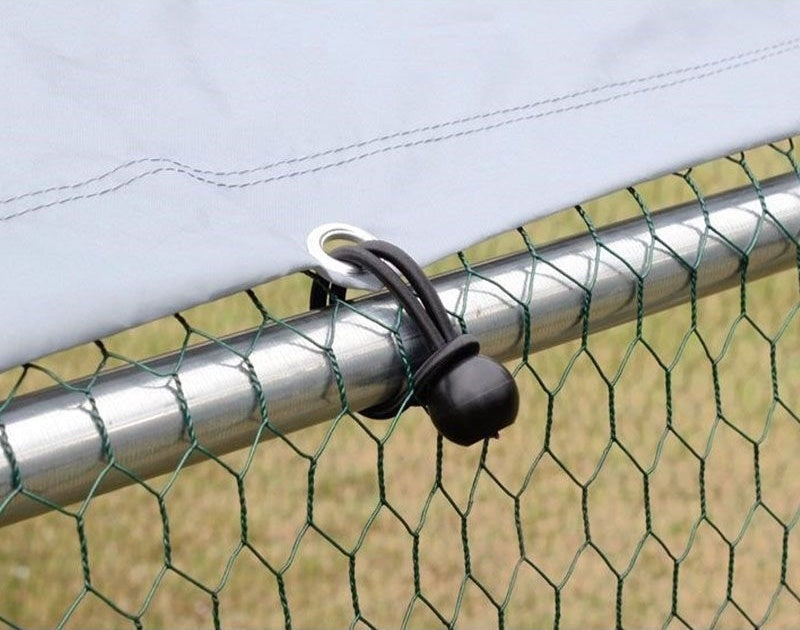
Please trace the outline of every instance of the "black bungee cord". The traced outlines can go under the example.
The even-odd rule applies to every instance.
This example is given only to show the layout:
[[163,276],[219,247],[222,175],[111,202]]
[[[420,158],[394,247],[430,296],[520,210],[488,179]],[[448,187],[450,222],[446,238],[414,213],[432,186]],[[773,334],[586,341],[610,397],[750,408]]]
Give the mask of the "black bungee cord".
[[[508,370],[499,363],[480,353],[479,341],[472,335],[459,333],[455,330],[433,285],[416,262],[402,249],[386,241],[372,240],[355,245],[339,247],[329,254],[334,258],[357,266],[377,277],[397,300],[420,330],[427,349],[426,358],[414,374],[414,397],[409,397],[404,387],[390,399],[360,412],[373,419],[385,419],[395,417],[405,403],[424,407],[441,434],[453,442],[467,446],[489,437],[499,437],[499,431],[514,422],[519,407],[519,397],[516,384]],[[315,277],[311,292],[310,306],[314,310],[328,305],[333,296],[343,300],[347,297],[345,288]]]

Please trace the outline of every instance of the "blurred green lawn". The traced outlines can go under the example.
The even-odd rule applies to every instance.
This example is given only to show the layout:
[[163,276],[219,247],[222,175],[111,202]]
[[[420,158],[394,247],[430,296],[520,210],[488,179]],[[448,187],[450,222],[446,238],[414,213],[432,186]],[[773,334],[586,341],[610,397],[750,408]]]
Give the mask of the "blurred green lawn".
[[[769,612],[768,627],[797,627],[800,604],[787,587],[800,595],[800,528],[794,526],[800,506],[800,423],[790,412],[800,411],[800,326],[797,269],[749,285],[746,320],[739,319],[739,292],[729,291],[698,302],[698,330],[716,364],[724,422],[716,418],[712,364],[695,335],[684,339],[690,327],[689,305],[646,318],[642,335],[671,371],[673,433],[666,434],[665,372],[640,343],[634,345],[634,323],[590,336],[586,353],[577,341],[535,355],[517,374],[523,403],[518,422],[485,450],[443,445],[442,488],[435,491],[436,437],[430,423],[416,410],[403,415],[386,440],[383,461],[388,506],[380,507],[375,436],[384,437],[390,424],[344,416],[334,425],[319,426],[288,436],[297,449],[312,454],[325,439],[330,440],[316,463],[313,522],[324,534],[355,554],[355,585],[363,618],[380,627],[422,627],[441,625],[428,606],[461,628],[496,626],[499,612],[488,596],[504,604],[506,627],[552,627],[556,613],[564,628],[613,627],[618,573],[622,573],[622,618],[626,627],[654,628],[669,621],[674,589],[677,606],[670,626],[746,628]],[[281,440],[260,443],[245,483],[250,538],[261,556],[278,568],[291,560],[284,579],[292,623],[296,628],[345,627],[354,617],[347,557],[313,528],[299,537],[307,515],[309,465]],[[283,627],[284,619],[275,578],[247,548],[230,562],[241,535],[239,502],[234,477],[218,464],[204,463],[183,470],[166,497],[174,565],[213,591],[222,584],[217,601],[221,625],[234,628]],[[4,528],[0,542],[0,616],[20,626],[41,627],[58,624],[84,588],[75,519],[53,513]],[[85,520],[92,585],[124,610],[137,613],[164,564],[162,521],[154,497],[135,486],[92,499]],[[213,598],[179,574],[167,570],[141,620],[145,627],[195,628],[212,626]],[[185,332],[175,320],[167,319],[109,338],[106,346],[126,358],[141,359],[179,347]],[[220,336],[259,324],[260,317],[244,294],[184,312],[193,327]],[[297,274],[255,290],[271,313],[282,318],[305,311],[309,281]],[[81,600],[66,623],[73,628],[108,628],[134,625],[90,593]],[[40,363],[66,380],[94,371],[101,355],[93,345],[45,357]],[[720,160],[693,171],[705,195],[748,183],[739,165]],[[680,178],[667,177],[636,187],[652,210],[694,198]],[[525,227],[539,245],[586,229],[572,209]],[[623,191],[584,205],[597,227],[641,212]],[[520,236],[509,233],[468,249],[465,255],[474,262],[522,248]],[[748,153],[748,162],[759,178],[787,171],[787,160],[767,147]],[[772,339],[786,325],[776,347],[778,392],[787,409],[774,405],[770,369],[770,348],[753,323]],[[548,395],[564,379],[553,400],[552,453],[542,453]],[[414,540],[399,518],[419,529],[418,554],[420,598],[414,599]],[[45,372],[28,372],[19,393],[54,384]],[[614,417],[619,443],[609,447],[609,390],[602,377],[613,381]],[[0,373],[0,401],[7,396],[21,372]],[[234,470],[244,466],[246,451],[223,457]],[[429,269],[433,274],[460,265],[452,256]],[[645,478],[632,461],[647,471],[650,523],[645,520]],[[463,540],[467,541],[471,579],[466,579]],[[677,581],[668,551],[681,562]],[[150,481],[157,490],[167,482],[165,477]],[[520,562],[520,531],[527,563]],[[725,593],[731,571],[733,589]]]

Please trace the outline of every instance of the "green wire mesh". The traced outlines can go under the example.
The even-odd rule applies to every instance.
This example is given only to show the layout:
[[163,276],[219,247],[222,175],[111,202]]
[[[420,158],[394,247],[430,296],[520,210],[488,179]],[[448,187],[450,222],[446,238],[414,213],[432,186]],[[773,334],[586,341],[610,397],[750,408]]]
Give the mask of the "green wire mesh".
[[[0,540],[0,621],[10,627],[426,627],[794,627],[800,618],[800,397],[800,245],[797,269],[748,284],[749,247],[739,250],[742,280],[738,289],[698,300],[694,280],[702,259],[683,261],[692,278],[689,304],[647,317],[643,307],[643,274],[639,274],[636,321],[600,333],[591,330],[592,286],[585,286],[582,338],[509,364],[521,389],[522,409],[516,424],[497,439],[467,450],[444,442],[416,409],[385,423],[367,420],[352,411],[332,347],[316,344],[329,357],[342,411],[329,423],[284,436],[270,423],[269,407],[246,353],[239,353],[259,401],[260,433],[249,449],[217,457],[197,438],[181,387],[182,354],[194,343],[209,341],[234,352],[222,335],[255,325],[254,341],[267,326],[292,326],[287,317],[304,309],[310,281],[298,275],[0,376],[0,445],[12,468],[14,493],[0,499],[0,513],[21,495],[47,504],[48,514],[4,528]],[[90,404],[107,465],[82,503],[56,506],[26,488],[3,426],[3,410],[23,393],[49,385],[75,390],[68,380],[87,373],[92,375],[79,389]],[[706,195],[746,182],[761,198],[759,179],[798,168],[791,140],[629,189],[468,250],[433,270],[454,262],[475,278],[475,261],[512,250],[527,250],[538,266],[537,244],[576,231],[588,232],[602,249],[601,225],[627,216],[640,215],[651,226],[651,208],[694,199],[703,213]],[[177,347],[181,350],[169,372],[189,436],[186,450],[172,474],[143,480],[117,461],[93,400],[93,384],[102,371],[123,364],[150,371],[143,358]],[[100,496],[111,470],[130,478],[132,486]],[[402,350],[398,318],[393,328],[411,387],[411,368]],[[331,312],[334,325],[340,310],[360,307],[338,301]]]

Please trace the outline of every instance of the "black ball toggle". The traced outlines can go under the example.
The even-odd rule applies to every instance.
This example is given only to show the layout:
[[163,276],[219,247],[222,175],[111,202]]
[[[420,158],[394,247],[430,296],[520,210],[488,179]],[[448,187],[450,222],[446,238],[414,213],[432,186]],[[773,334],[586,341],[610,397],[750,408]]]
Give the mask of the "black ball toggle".
[[470,335],[462,335],[452,340],[430,356],[417,372],[416,398],[425,408],[439,432],[448,439],[461,445],[468,446],[489,437],[497,437],[500,430],[512,424],[516,417],[519,405],[519,396],[516,384],[508,370],[496,361],[479,353],[479,345],[476,339]]

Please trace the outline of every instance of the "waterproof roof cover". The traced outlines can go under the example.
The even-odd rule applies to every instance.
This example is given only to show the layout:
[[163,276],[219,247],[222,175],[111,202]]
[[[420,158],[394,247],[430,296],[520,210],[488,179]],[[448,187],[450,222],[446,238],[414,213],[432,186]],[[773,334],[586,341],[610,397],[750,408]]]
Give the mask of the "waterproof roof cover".
[[680,167],[800,132],[800,2],[679,2],[465,3],[460,1],[415,3],[177,2],[7,3],[0,24],[0,199],[0,369],[84,342],[315,264],[306,249],[306,234],[321,223],[348,222],[404,247],[422,263],[571,204]]

